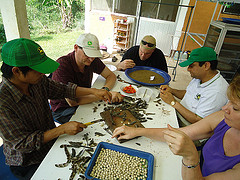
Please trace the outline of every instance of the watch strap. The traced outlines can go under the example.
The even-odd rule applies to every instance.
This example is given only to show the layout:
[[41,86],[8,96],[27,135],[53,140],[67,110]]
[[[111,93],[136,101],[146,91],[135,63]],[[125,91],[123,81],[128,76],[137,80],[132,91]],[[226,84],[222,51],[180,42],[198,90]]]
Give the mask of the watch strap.
[[104,89],[108,91],[110,91],[110,89],[109,88],[104,86],[104,87],[101,88]]

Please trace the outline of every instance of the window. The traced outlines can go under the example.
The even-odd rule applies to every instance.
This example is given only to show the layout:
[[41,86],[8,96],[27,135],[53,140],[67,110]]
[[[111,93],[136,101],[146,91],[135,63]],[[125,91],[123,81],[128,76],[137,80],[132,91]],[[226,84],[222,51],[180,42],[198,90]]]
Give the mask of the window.
[[114,12],[117,13],[132,15],[136,16],[134,15],[136,15],[136,11],[138,0],[115,0],[115,3]]
[[[142,5],[142,11],[141,16],[144,17],[152,18],[157,19],[169,21],[175,21],[176,19],[178,8],[178,6],[159,4],[157,3],[167,3],[169,4],[169,0],[151,0],[151,2],[156,2],[154,3],[149,3],[143,2]],[[180,5],[179,4],[180,0],[172,0],[171,3],[172,4]]]
[[[150,3],[144,2],[142,2],[142,9],[141,16],[144,17],[157,19],[169,21],[175,21],[176,19],[177,14],[178,10],[178,6],[159,4],[157,3],[169,3],[169,0],[148,0],[149,2]],[[124,14],[136,16],[137,6],[139,1],[137,0],[92,0],[92,10],[99,10],[108,11],[110,12]],[[171,4],[174,4],[179,5],[180,0],[171,0]]]
[[234,3],[236,4],[230,5],[230,7],[225,6],[223,9],[223,13],[227,14],[240,15],[240,4],[238,3]]
[[112,10],[113,0],[91,0],[91,6],[92,8],[90,9],[95,10],[109,11],[112,12]]

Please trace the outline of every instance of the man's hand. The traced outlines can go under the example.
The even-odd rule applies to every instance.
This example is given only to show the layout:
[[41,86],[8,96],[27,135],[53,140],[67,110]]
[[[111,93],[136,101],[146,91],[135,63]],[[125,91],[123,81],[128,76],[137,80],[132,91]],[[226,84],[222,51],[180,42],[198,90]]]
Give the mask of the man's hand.
[[53,139],[54,139],[63,134],[74,135],[84,130],[82,129],[87,127],[83,124],[75,121],[71,121],[69,122],[68,122],[57,127],[52,129],[45,132],[44,131],[43,139],[43,143],[46,143],[52,140]]
[[136,128],[126,126],[122,126],[117,128],[116,128],[113,133],[112,138],[116,137],[118,140],[125,139],[131,139],[137,136],[135,132],[138,129]]
[[167,91],[161,91],[160,93],[160,97],[165,103],[170,104],[171,104],[172,101],[175,101],[175,99],[171,93]]
[[66,123],[65,123],[59,126],[59,127],[63,129],[64,134],[73,135],[74,135],[84,130],[82,129],[87,127],[87,126],[81,123],[75,121],[71,121]]
[[112,101],[112,94],[106,90],[102,89],[95,89],[93,94],[98,98],[101,100],[105,100],[103,101],[108,102],[106,101],[110,102]]
[[172,88],[171,88],[167,85],[161,85],[160,88],[160,92],[168,92],[172,93]]
[[133,60],[129,59],[125,59],[124,61],[120,62],[117,66],[118,70],[126,70],[128,68],[132,68],[136,65]]
[[112,95],[112,102],[110,103],[122,102],[123,100],[123,96],[119,93],[114,91],[110,91],[110,92]]

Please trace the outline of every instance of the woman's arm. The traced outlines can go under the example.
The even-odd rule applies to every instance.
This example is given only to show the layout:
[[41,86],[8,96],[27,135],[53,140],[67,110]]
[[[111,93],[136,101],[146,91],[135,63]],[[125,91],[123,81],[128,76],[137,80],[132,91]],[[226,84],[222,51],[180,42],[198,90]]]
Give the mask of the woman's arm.
[[214,130],[219,123],[224,119],[224,111],[218,111],[210,115],[195,123],[185,127],[179,129],[182,131],[186,134],[193,140],[198,140],[208,138],[212,135]]

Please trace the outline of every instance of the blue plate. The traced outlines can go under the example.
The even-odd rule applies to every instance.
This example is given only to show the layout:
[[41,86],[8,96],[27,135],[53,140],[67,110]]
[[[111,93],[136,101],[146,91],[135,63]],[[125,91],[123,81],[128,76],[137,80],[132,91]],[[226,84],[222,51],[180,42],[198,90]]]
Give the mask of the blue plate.
[[125,153],[132,156],[136,156],[147,160],[148,161],[148,165],[147,180],[152,180],[153,176],[153,170],[154,160],[154,156],[151,154],[146,152],[133,149],[117,145],[104,142],[100,142],[97,147],[86,170],[85,173],[85,177],[88,179],[99,180],[99,179],[91,177],[90,175],[93,168],[95,164],[95,162],[102,148],[107,149],[109,149],[120,152]]
[[236,24],[240,25],[240,19],[228,18],[222,18],[223,22],[227,23]]
[[[134,68],[130,68],[125,70],[125,73],[128,78],[137,83],[147,86],[158,86],[162,85],[167,84],[171,81],[171,79],[170,75],[166,73],[166,72],[159,69],[146,66],[135,66]],[[152,71],[162,76],[164,79],[165,80],[164,83],[154,84],[146,83],[138,81],[130,77],[129,75],[132,71],[133,72],[138,70],[147,70]]]

